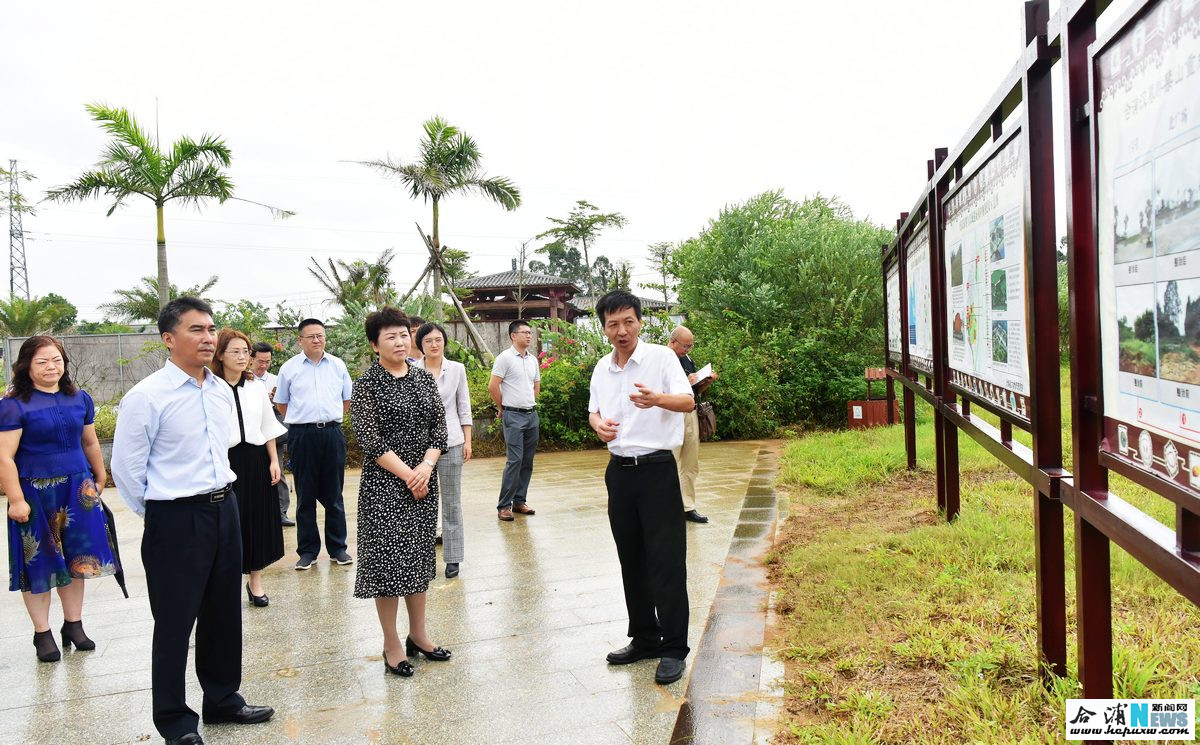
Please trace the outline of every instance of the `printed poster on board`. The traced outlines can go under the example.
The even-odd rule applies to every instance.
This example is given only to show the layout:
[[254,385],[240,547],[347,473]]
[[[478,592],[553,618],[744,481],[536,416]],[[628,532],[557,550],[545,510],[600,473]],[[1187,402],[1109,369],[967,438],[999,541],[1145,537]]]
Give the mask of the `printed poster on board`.
[[1200,488],[1200,2],[1161,0],[1127,28],[1095,58],[1098,203],[1097,226],[1106,449],[1125,460],[1191,488]]
[[932,375],[932,304],[930,266],[930,248],[927,222],[915,231],[907,245],[907,289],[909,361],[912,368]]
[[897,263],[889,268],[886,275],[887,317],[887,359],[891,362],[899,363],[902,357],[902,352],[901,303],[899,277],[899,267]]
[[1015,136],[945,200],[945,235],[947,278],[947,330],[951,382],[1022,418],[1029,419],[1029,368],[1027,356],[1023,212],[1024,194],[1021,137]]

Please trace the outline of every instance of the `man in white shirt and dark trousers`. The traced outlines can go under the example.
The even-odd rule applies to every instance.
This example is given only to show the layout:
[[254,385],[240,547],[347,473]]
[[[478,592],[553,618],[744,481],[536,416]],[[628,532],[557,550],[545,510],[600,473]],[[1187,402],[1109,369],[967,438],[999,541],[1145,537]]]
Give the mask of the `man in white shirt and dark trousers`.
[[507,455],[497,507],[499,520],[512,522],[514,514],[534,515],[536,511],[527,504],[528,489],[531,478],[534,457],[539,438],[539,419],[536,409],[536,399],[540,392],[540,369],[537,358],[530,349],[533,339],[532,329],[524,320],[514,320],[509,327],[509,335],[513,346],[496,356],[488,389],[501,417]]
[[297,496],[297,555],[296,570],[310,570],[320,551],[321,539],[316,520],[316,505],[319,501],[325,510],[325,545],[331,560],[340,565],[350,565],[353,560],[347,552],[347,525],[343,497],[346,445],[342,424],[344,413],[349,410],[352,382],[345,363],[335,356],[325,352],[325,327],[321,321],[310,318],[300,322],[298,329],[301,352],[283,364],[278,373],[274,402],[288,427],[288,442]]
[[[263,384],[272,400],[277,386],[277,375],[268,371],[273,355],[272,345],[259,341],[252,346],[252,356],[251,371],[255,379]],[[290,505],[290,491],[286,477],[282,475],[277,485],[277,489],[282,525],[286,527],[293,527],[297,524],[287,516]],[[287,432],[275,438],[276,448],[281,467],[285,463],[284,451],[287,441]],[[277,420],[286,428],[288,428],[277,408],[274,412]]]
[[122,398],[112,451],[112,472],[123,499],[145,522],[141,551],[154,623],[152,654],[152,705],[154,724],[169,745],[194,745],[204,742],[197,731],[199,716],[185,704],[185,673],[192,626],[196,628],[196,673],[203,691],[203,722],[257,723],[270,719],[274,712],[270,707],[248,705],[239,693],[242,660],[241,587],[242,542],[238,508],[231,483],[236,479],[227,459],[234,401],[230,387],[206,367],[213,359],[217,334],[209,305],[195,298],[181,297],[166,305],[158,317],[158,327],[171,356],[165,366],[138,383]]
[[642,326],[640,301],[630,293],[618,290],[602,296],[594,309],[614,352],[598,361],[590,382],[589,423],[612,453],[605,473],[609,520],[621,565],[631,644],[606,656],[611,665],[629,664],[646,658],[660,658],[654,679],[661,685],[681,679],[689,650],[687,639],[689,609],[686,582],[686,536],[678,473],[672,450],[682,445],[684,432],[683,413],[691,411],[695,404],[690,385],[675,354],[666,347],[638,340]]

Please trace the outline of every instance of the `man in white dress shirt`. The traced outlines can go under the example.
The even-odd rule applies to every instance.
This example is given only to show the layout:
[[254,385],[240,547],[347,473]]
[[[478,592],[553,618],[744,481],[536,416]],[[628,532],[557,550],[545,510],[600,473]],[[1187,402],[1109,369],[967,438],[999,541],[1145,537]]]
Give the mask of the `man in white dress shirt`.
[[326,332],[322,321],[310,318],[300,322],[298,329],[301,352],[283,364],[279,371],[274,402],[283,415],[288,429],[288,440],[297,495],[297,570],[310,570],[320,550],[321,538],[316,519],[316,505],[319,501],[325,510],[325,544],[331,560],[340,565],[350,565],[353,560],[347,552],[347,525],[342,492],[346,459],[346,444],[342,429],[343,415],[349,408],[353,384],[345,363],[325,350]]
[[612,453],[605,475],[610,525],[618,552],[629,619],[630,645],[607,655],[609,664],[627,664],[649,658],[660,658],[654,679],[661,685],[681,679],[685,668],[689,611],[686,581],[686,536],[678,473],[672,450],[681,446],[684,434],[683,414],[695,408],[692,390],[675,354],[666,347],[639,341],[642,325],[640,300],[628,292],[616,290],[601,297],[594,310],[614,351],[597,362],[590,382],[589,423]]
[[152,705],[154,724],[169,745],[195,745],[203,742],[197,731],[199,717],[185,702],[185,673],[192,627],[196,628],[195,670],[203,691],[204,723],[231,722],[248,724],[265,721],[275,713],[270,707],[248,706],[238,691],[241,680],[241,577],[242,547],[239,514],[231,484],[236,477],[229,466],[228,451],[234,403],[230,387],[207,368],[215,353],[216,331],[210,306],[197,298],[181,297],[165,306],[158,317],[158,328],[171,356],[164,367],[139,382],[121,400],[112,453],[112,473],[122,497],[135,513],[146,518],[141,550],[154,624],[152,654]]
[[[269,371],[273,356],[273,348],[269,343],[259,341],[252,346],[252,356],[251,371],[255,379],[262,382],[273,402],[278,377]],[[277,453],[281,469],[281,477],[276,487],[279,501],[282,526],[293,527],[297,524],[288,517],[288,511],[290,507],[290,491],[286,477],[282,472],[282,468],[286,462],[283,452],[287,442],[287,432],[275,439]],[[282,415],[275,409],[276,419],[287,428]]]
[[491,398],[496,405],[502,423],[507,455],[497,506],[498,518],[503,521],[514,521],[514,514],[531,516],[536,512],[527,503],[528,489],[532,474],[534,457],[539,439],[540,423],[535,401],[540,393],[540,369],[536,355],[532,352],[533,332],[527,321],[515,320],[509,324],[509,335],[513,346],[497,354],[488,387]]

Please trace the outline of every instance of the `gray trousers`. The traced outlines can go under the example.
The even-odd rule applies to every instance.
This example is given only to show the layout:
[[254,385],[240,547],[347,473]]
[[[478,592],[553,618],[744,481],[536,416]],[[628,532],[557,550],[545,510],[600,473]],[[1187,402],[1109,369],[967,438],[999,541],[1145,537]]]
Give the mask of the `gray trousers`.
[[514,504],[524,504],[527,500],[528,487],[531,479],[534,457],[539,438],[539,418],[536,410],[528,413],[508,410],[503,410],[503,431],[506,445],[507,459],[503,474],[497,509],[511,509]]
[[437,468],[440,493],[443,548],[443,558],[446,563],[462,563],[464,555],[464,529],[461,499],[461,491],[463,460],[463,445],[456,445],[448,449],[438,461]]

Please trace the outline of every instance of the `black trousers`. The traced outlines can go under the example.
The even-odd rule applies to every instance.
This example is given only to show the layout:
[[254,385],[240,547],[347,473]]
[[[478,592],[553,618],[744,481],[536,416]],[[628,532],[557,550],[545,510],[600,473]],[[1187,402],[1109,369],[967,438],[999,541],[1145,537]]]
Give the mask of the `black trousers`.
[[197,730],[199,718],[185,701],[185,677],[190,635],[195,624],[195,669],[203,691],[203,711],[227,713],[246,704],[240,693],[242,654],[241,597],[241,534],[236,496],[231,492],[221,503],[199,503],[147,500],[141,553],[154,623],[152,647],[152,694],[153,720],[160,734],[169,740]]
[[611,460],[604,475],[608,494],[608,515],[620,562],[629,620],[628,634],[636,646],[643,648],[658,648],[663,656],[684,659],[690,650],[687,644],[689,613],[686,579],[686,532],[676,463],[672,460],[622,467]]
[[346,459],[346,441],[339,425],[321,428],[293,425],[288,431],[288,444],[291,455],[296,494],[297,556],[314,558],[320,554],[321,537],[317,527],[316,505],[319,501],[325,512],[325,544],[330,557],[345,553],[347,545],[347,524],[342,492]]

